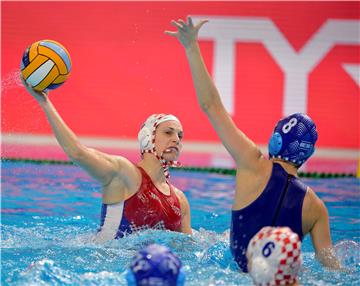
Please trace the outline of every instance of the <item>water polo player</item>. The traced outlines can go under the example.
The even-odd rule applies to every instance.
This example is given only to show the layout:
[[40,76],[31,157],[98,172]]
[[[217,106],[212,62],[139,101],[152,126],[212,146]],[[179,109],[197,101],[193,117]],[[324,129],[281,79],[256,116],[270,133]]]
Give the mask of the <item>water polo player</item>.
[[134,257],[126,276],[128,286],[183,286],[185,281],[185,274],[182,268],[182,264],[178,256],[175,254],[168,248],[162,245],[152,244],[139,251],[135,257]]
[[237,127],[224,107],[217,89],[210,76],[205,66],[197,40],[198,31],[207,21],[203,20],[194,26],[189,16],[187,22],[180,20],[171,22],[177,28],[176,32],[165,31],[166,34],[176,37],[184,47],[191,71],[198,101],[202,109],[206,114],[224,145],[234,160],[237,168],[235,197],[233,205],[230,237],[231,250],[235,260],[243,271],[247,271],[246,249],[251,238],[264,226],[288,226],[302,238],[305,234],[310,233],[317,257],[326,266],[338,268],[339,264],[332,251],[332,245],[327,208],[311,188],[302,183],[297,176],[298,168],[313,154],[317,137],[316,126],[308,115],[299,113],[288,116],[280,121],[276,127],[269,143],[270,159],[266,159],[254,142],[250,139]]
[[301,267],[302,262],[301,249],[301,242],[297,234],[293,232],[287,227],[263,227],[250,241],[247,250],[246,255],[248,259],[248,269],[255,285],[260,286],[270,286],[281,285],[298,286],[298,273]]
[[46,115],[58,142],[70,159],[77,165],[81,167],[92,177],[102,184],[102,201],[101,226],[95,238],[95,242],[103,242],[114,238],[118,238],[135,231],[151,228],[172,230],[191,234],[190,215],[190,210],[188,202],[184,194],[170,183],[168,179],[169,175],[168,170],[169,166],[175,166],[182,147],[181,142],[183,135],[183,130],[180,122],[174,115],[162,114],[152,115],[146,120],[139,133],[140,146],[142,157],[141,161],[135,165],[126,158],[107,154],[83,145],[62,119],[49,99],[47,92],[38,92],[32,89],[23,81],[28,92],[35,98]]

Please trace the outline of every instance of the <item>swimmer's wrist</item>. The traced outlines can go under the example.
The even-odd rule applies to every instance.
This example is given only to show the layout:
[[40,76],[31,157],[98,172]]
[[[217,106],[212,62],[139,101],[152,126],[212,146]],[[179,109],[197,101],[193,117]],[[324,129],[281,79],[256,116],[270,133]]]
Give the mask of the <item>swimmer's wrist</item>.
[[186,53],[191,54],[189,53],[198,52],[200,49],[197,41],[195,42],[194,42],[188,45],[185,50],[186,50]]
[[47,96],[42,96],[41,98],[37,98],[37,101],[42,109],[47,109],[45,108],[50,107],[51,103],[48,98]]

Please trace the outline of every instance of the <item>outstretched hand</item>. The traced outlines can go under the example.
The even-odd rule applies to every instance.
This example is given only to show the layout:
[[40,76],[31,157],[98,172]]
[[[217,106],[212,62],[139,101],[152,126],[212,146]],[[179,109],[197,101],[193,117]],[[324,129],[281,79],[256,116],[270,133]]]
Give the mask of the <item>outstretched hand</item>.
[[20,78],[24,86],[29,93],[39,102],[46,101],[48,96],[48,91],[37,91],[35,90],[26,82],[22,76],[21,74],[20,77]]
[[172,36],[177,38],[184,47],[187,48],[191,47],[191,45],[197,42],[197,38],[198,32],[203,25],[209,21],[207,20],[202,20],[198,23],[195,26],[193,23],[191,17],[187,17],[187,22],[184,22],[181,18],[177,21],[173,20],[171,22],[172,25],[177,28],[177,31],[165,31],[165,34]]

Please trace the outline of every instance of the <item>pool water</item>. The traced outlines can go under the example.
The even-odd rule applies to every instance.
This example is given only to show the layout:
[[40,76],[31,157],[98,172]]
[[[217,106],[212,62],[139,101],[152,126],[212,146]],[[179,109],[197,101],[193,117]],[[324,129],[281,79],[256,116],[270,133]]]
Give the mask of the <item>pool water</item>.
[[[231,256],[229,248],[229,233],[231,206],[235,186],[233,176],[176,170],[172,172],[171,182],[184,191],[191,204],[193,237],[179,233],[155,230],[150,230],[101,245],[93,244],[91,238],[98,228],[100,219],[101,197],[100,186],[78,167],[71,165],[56,165],[13,162],[2,162],[1,256],[1,285],[126,285],[125,272],[132,258],[138,249],[150,243],[160,243],[168,246],[179,255],[183,263],[186,276],[186,285],[251,285],[251,280],[248,275],[239,272]],[[351,178],[339,178],[335,179],[304,179],[325,202],[329,210],[332,238],[339,258],[348,271],[342,272],[326,270],[316,261],[310,239],[306,237],[303,243],[303,266],[300,276],[300,284],[305,285],[360,285],[360,198],[359,179]]]

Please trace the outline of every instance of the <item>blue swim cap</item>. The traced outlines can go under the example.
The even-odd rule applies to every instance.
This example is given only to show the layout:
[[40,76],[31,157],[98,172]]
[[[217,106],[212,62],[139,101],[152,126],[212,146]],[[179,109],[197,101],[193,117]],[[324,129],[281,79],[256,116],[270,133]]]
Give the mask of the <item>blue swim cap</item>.
[[268,148],[269,150],[269,158],[280,158],[294,164],[299,167],[312,155],[315,149],[315,142],[317,141],[318,135],[316,130],[316,126],[310,117],[305,114],[299,113],[295,113],[282,119],[278,122],[270,139]]
[[177,255],[172,252],[169,248],[160,245],[152,244],[139,251],[131,263],[130,269],[127,273],[126,278],[129,286],[184,286],[185,276],[181,268],[181,262]]

